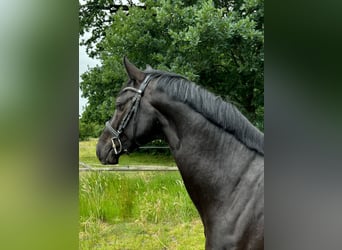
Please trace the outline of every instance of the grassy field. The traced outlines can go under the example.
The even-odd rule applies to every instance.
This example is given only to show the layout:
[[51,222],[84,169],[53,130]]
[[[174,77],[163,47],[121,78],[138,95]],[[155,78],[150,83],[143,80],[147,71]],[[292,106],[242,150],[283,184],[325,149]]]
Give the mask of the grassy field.
[[[186,191],[182,180],[178,172],[131,172],[127,173],[109,172],[81,172],[79,179],[79,200],[80,222],[79,249],[184,249],[204,249],[204,237],[202,224],[196,211]],[[139,153],[134,153],[119,160],[121,165],[160,165],[175,166],[171,156],[153,156]],[[95,152],[95,140],[80,142],[80,161],[90,164],[97,163]]]
[[[158,155],[148,155],[145,153],[134,152],[129,155],[121,155],[119,165],[123,166],[130,165],[150,165],[171,166],[176,166],[172,156],[164,154]],[[96,139],[91,139],[87,141],[83,141],[79,143],[79,157],[82,162],[90,164],[100,164],[99,160],[97,159],[95,150],[97,141]]]

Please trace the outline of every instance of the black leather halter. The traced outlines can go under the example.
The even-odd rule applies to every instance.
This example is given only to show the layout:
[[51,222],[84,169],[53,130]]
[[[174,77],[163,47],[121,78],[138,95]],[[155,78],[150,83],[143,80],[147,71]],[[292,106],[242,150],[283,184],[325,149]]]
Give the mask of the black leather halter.
[[[127,87],[122,90],[122,92],[129,91],[137,92],[136,93],[132,100],[131,109],[126,114],[122,120],[117,130],[114,129],[111,125],[109,121],[106,122],[106,128],[110,131],[113,136],[111,139],[113,149],[115,154],[117,155],[121,153],[123,148],[122,149],[122,144],[120,139],[120,135],[123,131],[133,116],[135,117],[139,107],[140,101],[145,89],[149,83],[150,81],[150,75],[147,75],[144,80],[141,84],[139,89],[138,89],[131,87]],[[134,135],[133,135],[135,138],[135,128],[134,131]]]

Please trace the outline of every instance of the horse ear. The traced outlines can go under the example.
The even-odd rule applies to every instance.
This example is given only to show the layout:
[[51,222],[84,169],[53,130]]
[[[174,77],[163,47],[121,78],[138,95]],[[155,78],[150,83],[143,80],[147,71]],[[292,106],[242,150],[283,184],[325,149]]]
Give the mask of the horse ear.
[[148,63],[146,66],[146,70],[152,70],[153,69]]
[[126,71],[128,75],[131,80],[135,80],[139,82],[140,83],[144,80],[145,76],[145,73],[138,69],[134,64],[130,63],[128,59],[125,56],[123,60],[123,61]]

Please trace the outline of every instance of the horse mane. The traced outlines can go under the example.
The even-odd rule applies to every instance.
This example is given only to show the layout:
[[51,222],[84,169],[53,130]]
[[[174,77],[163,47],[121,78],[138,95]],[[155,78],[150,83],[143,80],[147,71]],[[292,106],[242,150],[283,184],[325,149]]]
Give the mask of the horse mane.
[[249,148],[258,152],[259,154],[264,155],[264,134],[251,124],[245,116],[231,103],[223,101],[221,97],[216,96],[203,88],[195,84],[184,77],[176,74],[152,69],[148,69],[143,72],[150,74],[151,79],[158,79],[157,89],[167,93],[169,95],[176,100],[187,104],[217,126],[232,134],[237,139]]

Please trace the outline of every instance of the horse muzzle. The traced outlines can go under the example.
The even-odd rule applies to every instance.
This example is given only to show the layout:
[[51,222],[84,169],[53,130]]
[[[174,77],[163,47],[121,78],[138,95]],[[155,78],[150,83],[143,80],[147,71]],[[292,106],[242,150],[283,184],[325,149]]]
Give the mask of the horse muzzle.
[[119,159],[119,155],[120,155],[117,150],[117,148],[115,152],[114,148],[111,143],[109,144],[104,144],[104,143],[99,141],[96,147],[96,153],[97,157],[102,164],[106,165],[111,164],[113,165],[118,163]]

